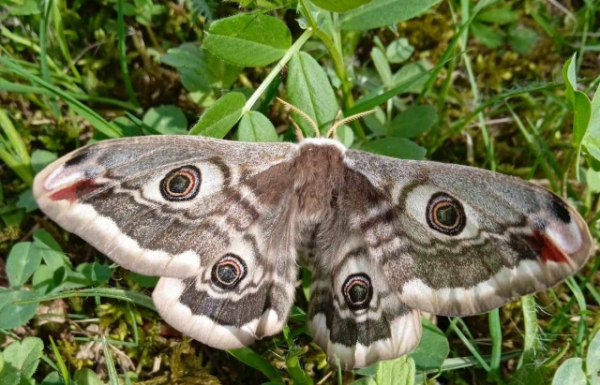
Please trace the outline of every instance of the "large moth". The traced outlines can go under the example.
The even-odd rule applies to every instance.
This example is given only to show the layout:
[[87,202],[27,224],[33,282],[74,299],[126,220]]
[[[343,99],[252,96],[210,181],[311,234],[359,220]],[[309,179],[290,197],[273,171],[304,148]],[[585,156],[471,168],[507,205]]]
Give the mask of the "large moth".
[[245,143],[190,136],[150,136],[103,141],[80,149],[57,160],[35,177],[34,193],[41,210],[64,228],[78,235],[116,262],[133,272],[161,277],[153,293],[154,304],[165,321],[186,335],[213,347],[223,349],[239,348],[281,331],[294,299],[299,262],[313,271],[309,310],[309,331],[332,363],[339,362],[344,369],[363,366],[405,354],[415,348],[421,338],[420,310],[445,316],[467,316],[489,311],[518,297],[551,287],[580,270],[592,253],[592,240],[585,222],[567,203],[547,190],[519,179],[470,167],[423,161],[400,160],[348,149],[334,139],[312,138],[295,143]]

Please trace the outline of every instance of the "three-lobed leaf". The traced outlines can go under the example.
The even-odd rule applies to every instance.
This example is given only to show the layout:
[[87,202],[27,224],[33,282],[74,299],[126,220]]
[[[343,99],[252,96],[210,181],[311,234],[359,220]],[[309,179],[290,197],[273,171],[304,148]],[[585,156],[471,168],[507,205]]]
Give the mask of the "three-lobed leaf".
[[265,66],[281,58],[291,45],[291,34],[285,23],[274,17],[262,14],[241,14],[212,22],[207,32],[204,42],[204,47],[218,57],[232,64],[249,67]]
[[414,52],[414,48],[409,42],[406,38],[401,38],[394,41],[387,46],[386,51],[386,55],[390,63],[401,63],[407,60],[411,57]]
[[0,356],[3,362],[2,368],[0,368],[0,384],[5,385],[20,385],[33,384],[32,377],[36,370],[43,353],[43,343],[41,339],[36,337],[26,337],[21,341],[17,341],[7,346]]

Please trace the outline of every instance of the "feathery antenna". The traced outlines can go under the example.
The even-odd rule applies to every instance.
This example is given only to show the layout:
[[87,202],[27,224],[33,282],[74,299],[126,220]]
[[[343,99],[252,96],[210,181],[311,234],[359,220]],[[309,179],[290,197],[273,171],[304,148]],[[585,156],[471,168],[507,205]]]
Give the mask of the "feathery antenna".
[[[320,134],[318,126],[316,122],[307,114],[298,108],[287,102],[277,97],[277,100],[301,116],[308,122],[310,123],[315,132],[315,137],[320,137]],[[297,124],[294,120],[290,118],[298,131],[299,128]]]

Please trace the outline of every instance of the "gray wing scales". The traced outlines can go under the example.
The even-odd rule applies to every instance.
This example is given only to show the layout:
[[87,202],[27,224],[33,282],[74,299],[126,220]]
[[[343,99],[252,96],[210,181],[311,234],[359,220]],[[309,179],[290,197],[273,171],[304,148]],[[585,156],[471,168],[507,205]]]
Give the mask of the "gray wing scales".
[[319,252],[312,260],[313,279],[310,293],[309,316],[309,328],[315,341],[327,354],[330,364],[334,366],[340,365],[344,370],[368,366],[376,362],[395,358],[411,351],[418,345],[421,337],[421,327],[419,311],[410,308],[402,302],[391,288],[378,263],[370,257],[362,234],[350,230],[350,225],[346,220],[345,215],[341,212],[321,230]]
[[347,151],[345,161],[349,178],[354,178],[353,188],[361,192],[346,204],[351,220],[363,235],[369,255],[380,266],[392,290],[409,306],[437,314],[450,315],[469,315],[484,312],[500,306],[515,298],[551,287],[573,274],[585,264],[594,249],[588,227],[579,214],[560,198],[542,188],[518,179],[474,168],[430,162],[407,161],[377,156],[357,151]]
[[243,347],[256,339],[280,332],[292,304],[296,272],[293,228],[295,209],[292,198],[293,180],[290,175],[295,149],[294,144],[246,144],[186,136],[154,136],[101,142],[81,149],[58,160],[36,176],[34,193],[41,209],[64,228],[80,236],[116,262],[135,272],[162,277],[153,294],[154,302],[162,317],[176,328],[200,341],[219,348]]

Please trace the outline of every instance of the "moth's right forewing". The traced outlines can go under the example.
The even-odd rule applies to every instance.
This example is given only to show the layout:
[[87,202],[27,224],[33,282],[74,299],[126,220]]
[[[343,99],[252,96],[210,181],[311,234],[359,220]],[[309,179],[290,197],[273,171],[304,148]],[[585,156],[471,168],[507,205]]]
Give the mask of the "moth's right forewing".
[[586,263],[595,247],[586,223],[576,211],[560,198],[542,188],[516,178],[474,168],[430,162],[405,161],[349,150],[345,160],[347,167],[361,177],[362,190],[369,191],[370,197],[348,209],[355,212],[353,218],[365,237],[371,257],[379,263],[391,287],[408,306],[437,314],[457,316],[481,313],[503,305],[515,298],[551,287],[572,275]]

